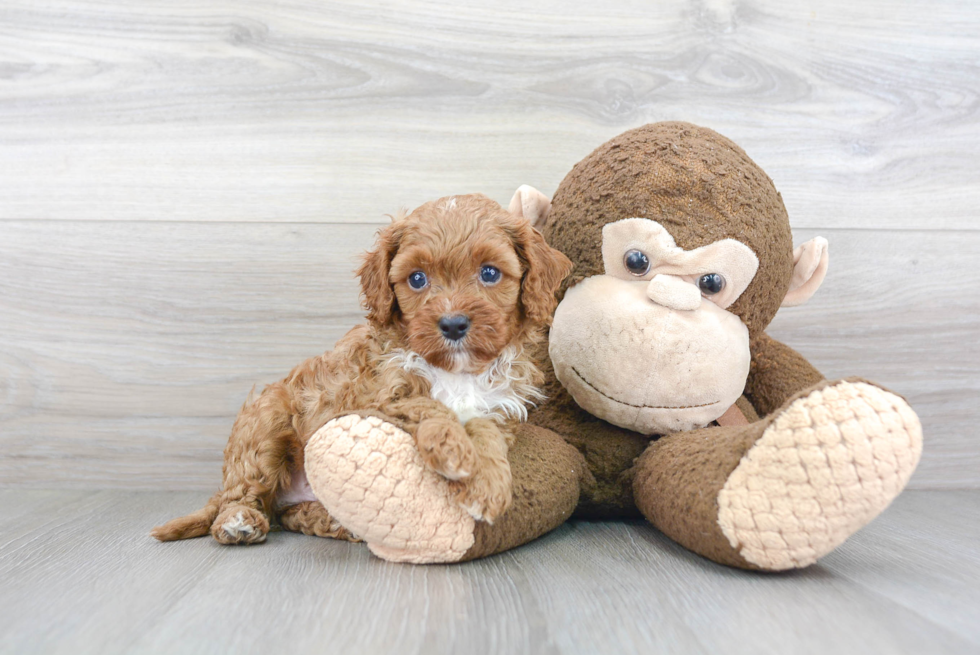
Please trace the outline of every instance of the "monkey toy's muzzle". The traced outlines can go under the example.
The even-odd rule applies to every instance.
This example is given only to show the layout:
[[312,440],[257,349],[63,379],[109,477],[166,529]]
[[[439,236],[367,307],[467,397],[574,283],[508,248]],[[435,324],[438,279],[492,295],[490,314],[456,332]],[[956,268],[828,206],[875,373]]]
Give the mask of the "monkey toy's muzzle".
[[662,434],[702,427],[721,416],[742,394],[749,371],[750,359],[748,330],[737,316],[704,299],[691,310],[670,309],[653,301],[648,293],[649,282],[628,281],[606,275],[594,276],[569,289],[556,311],[550,337],[550,354],[557,377],[581,408],[613,424],[645,434]]

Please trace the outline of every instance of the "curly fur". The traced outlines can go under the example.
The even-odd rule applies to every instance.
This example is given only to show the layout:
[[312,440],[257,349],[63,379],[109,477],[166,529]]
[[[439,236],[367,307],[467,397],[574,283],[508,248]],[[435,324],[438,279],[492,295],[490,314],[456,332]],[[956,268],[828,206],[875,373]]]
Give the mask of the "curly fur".
[[[352,329],[328,352],[299,364],[285,379],[266,387],[257,398],[250,397],[241,409],[224,452],[223,485],[203,509],[152,530],[161,542],[210,534],[221,543],[258,543],[265,539],[271,520],[277,519],[285,529],[338,538],[357,539],[331,519],[324,508],[304,495],[303,450],[308,439],[331,418],[358,411],[374,411],[398,421],[416,438],[425,463],[455,482],[460,502],[476,516],[490,521],[510,503],[510,472],[505,453],[513,439],[506,422],[526,417],[525,403],[540,399],[541,372],[525,354],[527,347],[540,341],[556,304],[555,291],[572,266],[566,257],[548,246],[528,222],[481,195],[465,195],[428,202],[407,216],[399,216],[379,232],[376,247],[367,253],[358,271],[368,322]],[[446,340],[437,325],[441,316],[468,315],[472,325],[463,340]],[[480,281],[479,270],[488,263],[502,271],[501,281],[488,285]],[[408,275],[422,269],[431,282],[421,291],[408,286]]]
[[501,423],[509,419],[524,421],[527,417],[527,405],[542,401],[545,397],[535,385],[540,384],[539,372],[533,363],[514,347],[508,347],[480,374],[455,373],[432,365],[415,352],[399,350],[391,355],[389,362],[428,380],[431,386],[430,396],[454,410],[462,423],[477,417],[491,418]]

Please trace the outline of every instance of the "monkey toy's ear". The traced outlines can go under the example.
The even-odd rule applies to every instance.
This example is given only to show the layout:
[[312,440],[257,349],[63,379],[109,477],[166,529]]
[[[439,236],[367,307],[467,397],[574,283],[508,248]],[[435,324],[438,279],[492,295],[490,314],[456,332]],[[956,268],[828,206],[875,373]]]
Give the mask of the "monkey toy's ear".
[[793,255],[794,261],[794,269],[788,292],[781,304],[782,308],[801,305],[807,301],[821,285],[826,275],[829,261],[828,246],[827,240],[822,237],[817,237],[795,248]]
[[517,190],[511,200],[508,208],[511,213],[523,217],[528,220],[535,229],[541,231],[551,208],[551,202],[549,198],[536,189],[528,185],[521,185]]

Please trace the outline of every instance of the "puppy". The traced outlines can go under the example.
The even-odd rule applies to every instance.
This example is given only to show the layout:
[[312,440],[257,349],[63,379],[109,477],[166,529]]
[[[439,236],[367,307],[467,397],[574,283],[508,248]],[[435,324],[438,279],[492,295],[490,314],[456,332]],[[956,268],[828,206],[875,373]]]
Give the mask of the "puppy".
[[299,364],[284,380],[268,386],[241,409],[224,452],[223,486],[201,510],[153,529],[152,535],[162,542],[210,534],[222,544],[262,543],[275,519],[285,529],[313,535],[353,540],[357,538],[333,520],[311,492],[304,473],[304,445],[331,418],[355,412],[372,412],[393,419],[414,436],[425,464],[450,480],[460,502],[474,517],[492,522],[511,502],[511,476],[507,456],[514,422],[526,418],[526,404],[540,398],[541,375],[526,350],[541,339],[556,305],[555,292],[572,267],[566,256],[548,246],[513,201],[514,212],[479,194],[445,198],[425,204],[380,231],[376,247],[367,253],[358,271],[368,323],[354,328],[330,351]]

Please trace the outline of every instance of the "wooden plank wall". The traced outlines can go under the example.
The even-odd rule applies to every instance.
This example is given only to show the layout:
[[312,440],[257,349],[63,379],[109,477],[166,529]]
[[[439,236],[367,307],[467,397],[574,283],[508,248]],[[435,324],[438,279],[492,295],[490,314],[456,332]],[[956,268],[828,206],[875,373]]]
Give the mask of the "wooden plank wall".
[[353,265],[388,212],[442,195],[481,191],[505,203],[522,182],[552,193],[571,166],[608,137],[647,122],[677,118],[713,127],[740,143],[774,179],[788,206],[798,242],[820,234],[831,240],[832,268],[824,287],[806,307],[784,311],[770,331],[811,358],[829,377],[862,374],[907,396],[925,423],[926,452],[912,487],[980,487],[980,454],[976,425],[980,393],[980,129],[980,5],[949,0],[926,3],[685,0],[673,2],[330,2],[5,0],[0,9],[0,486],[212,489],[219,480],[221,451],[234,415],[251,386],[276,379],[301,359],[323,350],[360,319]]

